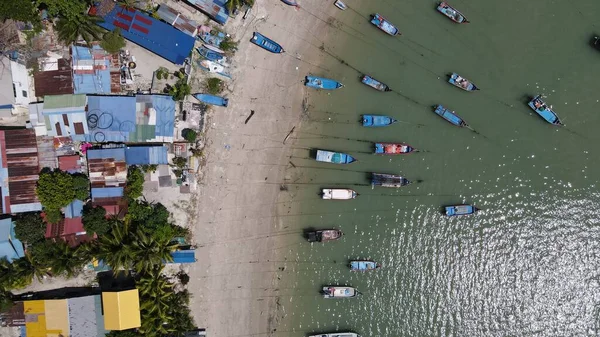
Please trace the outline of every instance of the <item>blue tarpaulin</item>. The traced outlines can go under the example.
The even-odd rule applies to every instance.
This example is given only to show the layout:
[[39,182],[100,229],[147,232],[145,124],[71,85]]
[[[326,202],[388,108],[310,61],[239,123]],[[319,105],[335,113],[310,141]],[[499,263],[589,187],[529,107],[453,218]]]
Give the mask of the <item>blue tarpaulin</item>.
[[171,263],[193,263],[196,261],[195,256],[195,250],[181,250],[173,252],[172,251],[171,255],[173,258],[173,262]]

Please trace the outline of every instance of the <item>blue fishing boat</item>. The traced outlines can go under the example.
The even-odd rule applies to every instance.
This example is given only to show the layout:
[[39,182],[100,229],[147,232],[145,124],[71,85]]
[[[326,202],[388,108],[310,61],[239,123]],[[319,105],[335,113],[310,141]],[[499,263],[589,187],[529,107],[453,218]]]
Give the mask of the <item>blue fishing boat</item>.
[[368,260],[352,260],[354,261],[350,261],[349,268],[350,266],[351,271],[356,271],[363,272],[376,270],[380,268],[381,264]]
[[372,173],[372,178],[371,182],[372,186],[378,186],[392,188],[399,188],[411,184],[411,181],[401,176],[392,174]]
[[460,117],[452,111],[443,107],[442,105],[438,105],[434,107],[435,109],[435,113],[437,114],[447,121],[453,125],[460,127],[469,127],[467,123]]
[[203,46],[201,46],[196,48],[201,57],[210,61],[214,61],[217,62],[222,60],[226,57],[221,54],[217,52]]
[[454,8],[447,3],[446,2],[442,2],[438,5],[437,9],[438,11],[453,21],[460,24],[464,24],[469,23],[469,22],[464,15]]
[[379,91],[387,92],[389,91],[393,91],[385,84],[375,79],[368,75],[363,75],[361,78],[361,82]]
[[397,120],[391,117],[383,115],[374,115],[366,114],[361,116],[361,121],[363,126],[366,127],[379,127],[388,126],[393,124],[397,122]]
[[538,95],[532,99],[528,104],[531,109],[532,109],[540,116],[546,121],[551,124],[558,126],[563,126],[563,125],[558,116],[546,103],[542,100],[541,95]]
[[214,47],[219,47],[221,43],[227,36],[225,33],[216,31],[212,31],[210,32],[200,32],[197,37],[201,39],[201,40],[209,45],[216,46]]
[[264,49],[273,53],[282,53],[285,51],[284,50],[281,45],[261,34],[257,32],[254,32],[251,42],[260,47]]
[[462,77],[456,73],[452,73],[449,78],[448,82],[457,87],[463,90],[468,91],[474,91],[479,90],[479,88],[471,82],[468,80]]
[[399,34],[399,31],[397,27],[396,27],[388,21],[381,15],[376,13],[376,14],[372,15],[372,18],[370,22],[386,33],[392,36],[395,36]]
[[305,86],[318,89],[330,90],[334,90],[343,87],[343,84],[339,82],[332,79],[324,78],[309,75],[305,77]]
[[296,0],[280,0],[283,2],[288,5],[292,6],[299,7],[299,6]]
[[207,94],[197,93],[192,95],[200,101],[210,105],[213,105],[227,107],[228,105],[229,100],[226,98],[218,96]]
[[320,162],[324,162],[338,164],[349,164],[357,160],[350,155],[343,153],[324,150],[317,150],[316,156],[316,160]]
[[479,209],[471,205],[454,205],[452,206],[448,206],[444,207],[444,214],[448,216],[453,216],[468,215],[473,214],[479,210]]

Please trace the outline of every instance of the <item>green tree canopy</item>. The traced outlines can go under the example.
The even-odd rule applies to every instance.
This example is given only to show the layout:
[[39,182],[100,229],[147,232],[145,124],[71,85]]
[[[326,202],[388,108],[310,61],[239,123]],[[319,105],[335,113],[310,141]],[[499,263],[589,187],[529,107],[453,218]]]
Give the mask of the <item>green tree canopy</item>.
[[87,255],[85,250],[78,247],[74,248],[69,246],[65,241],[59,240],[55,242],[46,241],[33,247],[31,251],[32,258],[36,263],[49,269],[53,276],[60,276],[73,277],[81,270],[85,263],[91,261],[91,256]]
[[125,193],[128,197],[132,199],[136,199],[141,196],[142,196],[144,180],[144,173],[136,166],[130,166],[128,169],[127,179],[127,183],[125,189]]
[[[52,17],[59,16],[71,21],[75,21],[80,20],[80,18],[87,15],[86,11],[88,7],[88,2],[81,0],[35,0],[36,7],[43,6],[47,8],[49,16]],[[25,2],[23,1],[14,1],[17,2]]]
[[186,128],[182,130],[182,134],[185,139],[190,143],[194,143],[196,141],[197,137],[197,133],[195,130],[188,128]]
[[60,210],[60,208],[65,207],[75,199],[75,193],[73,179],[71,175],[58,169],[53,171],[44,168],[40,174],[36,189],[36,193],[40,201],[44,207],[50,210]]
[[80,37],[90,46],[92,42],[100,40],[104,30],[96,24],[102,21],[100,17],[85,15],[71,19],[65,17],[60,19],[55,25],[57,35],[59,40],[66,45],[72,44],[78,41]]
[[27,213],[22,213],[14,218],[15,224],[15,234],[18,239],[31,245],[44,240],[45,236],[46,226],[40,214],[36,212],[31,212]]
[[75,199],[82,200],[80,201],[85,201],[89,198],[90,194],[90,182],[87,176],[82,174],[76,174],[72,176],[73,178],[73,182],[75,194]]
[[117,26],[113,31],[110,31],[104,34],[100,45],[103,49],[109,53],[113,54],[118,53],[121,49],[125,47],[126,43],[125,40],[121,34],[120,30]]
[[111,227],[111,223],[106,217],[106,210],[102,207],[98,206],[94,207],[89,204],[86,204],[83,209],[82,219],[83,225],[87,233],[87,234],[91,235],[95,233],[99,236],[103,235],[109,231]]
[[29,22],[33,24],[36,30],[41,29],[41,21],[40,16],[36,7],[32,1],[23,0],[25,1],[0,1],[0,21],[3,21],[7,19],[12,19],[16,21]]

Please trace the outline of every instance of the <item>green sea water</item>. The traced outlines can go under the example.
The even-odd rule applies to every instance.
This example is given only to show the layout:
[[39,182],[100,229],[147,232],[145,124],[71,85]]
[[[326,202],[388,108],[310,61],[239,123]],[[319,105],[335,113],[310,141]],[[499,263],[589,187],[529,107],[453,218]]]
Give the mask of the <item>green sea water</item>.
[[[331,24],[328,40],[324,42],[324,64],[313,74],[342,80],[346,87],[334,92],[307,91],[308,110],[303,126],[297,133],[286,186],[279,208],[282,225],[291,230],[339,227],[346,234],[341,241],[324,244],[308,244],[299,236],[286,251],[278,302],[283,313],[273,336],[303,336],[310,333],[350,330],[366,336],[595,336],[600,335],[600,197],[598,192],[600,143],[600,52],[590,47],[600,12],[599,0],[560,1],[523,0],[452,2],[472,23],[458,26],[437,12],[433,1],[347,1],[351,8],[328,18],[313,5],[300,9],[298,15],[314,15]],[[567,126],[562,129],[548,124],[526,106],[529,97],[542,93]],[[406,142],[425,152],[394,158],[371,155],[373,141]],[[369,184],[369,172],[396,173],[421,182],[401,189],[372,188]],[[320,148],[351,153],[359,162],[342,166],[315,162],[307,148]],[[318,294],[320,287],[331,284],[355,286],[364,294],[352,300],[324,300]],[[355,201],[323,201],[317,196],[321,187],[351,187],[361,194]],[[357,123],[362,113],[387,114],[401,121],[384,129],[364,129]],[[446,218],[439,211],[444,204],[472,203],[484,210],[472,217]],[[462,116],[476,132],[452,126],[433,113],[434,104],[442,104]],[[391,38],[368,23],[368,16],[377,11],[399,27],[403,35]],[[383,263],[383,270],[366,274],[351,273],[346,266],[349,259],[370,258]],[[473,94],[447,84],[448,73],[457,72],[482,88]],[[362,85],[358,78],[363,71],[388,84],[395,92],[381,93]]]

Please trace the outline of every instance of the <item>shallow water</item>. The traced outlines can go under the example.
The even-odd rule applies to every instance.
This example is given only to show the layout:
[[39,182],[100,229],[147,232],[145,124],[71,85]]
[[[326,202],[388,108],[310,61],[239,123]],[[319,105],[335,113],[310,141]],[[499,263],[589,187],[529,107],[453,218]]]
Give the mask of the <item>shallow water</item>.
[[[285,314],[277,328],[277,335],[301,336],[311,332],[352,330],[366,336],[593,336],[600,334],[599,312],[600,308],[600,206],[598,191],[600,96],[598,89],[600,53],[589,46],[600,9],[600,1],[580,0],[575,4],[563,1],[452,2],[472,23],[458,26],[435,11],[434,1],[361,1],[346,1],[352,9],[336,13],[325,49],[327,56],[319,75],[339,79],[347,86],[333,93],[309,91],[309,112],[291,160],[297,168],[290,168],[288,191],[281,194],[281,223],[291,229],[338,227],[346,234],[340,242],[310,245],[300,238],[288,249],[279,296]],[[427,152],[394,158],[373,156],[370,141],[403,141]],[[541,92],[567,125],[559,129],[546,123],[526,106],[529,97]],[[370,188],[368,172],[397,173],[421,182],[399,189]],[[359,162],[342,166],[314,162],[305,148],[322,148],[354,154]],[[364,294],[355,300],[323,300],[317,293],[326,284],[352,285]],[[402,122],[384,129],[364,129],[356,123],[363,112],[392,115]],[[317,195],[320,187],[338,186],[356,189],[361,195],[354,201],[321,201]],[[456,128],[434,115],[431,105],[442,104],[458,112],[477,132]],[[474,216],[448,219],[440,214],[441,205],[465,202],[484,209]],[[366,17],[377,11],[401,28],[402,37],[390,37],[370,25]],[[351,273],[346,266],[349,259],[368,258],[382,262],[384,269],[368,274]],[[469,94],[446,83],[449,72],[458,72],[483,90]],[[382,94],[359,83],[358,72],[366,72],[388,84],[395,92]],[[329,19],[308,5],[298,15],[315,15]]]

